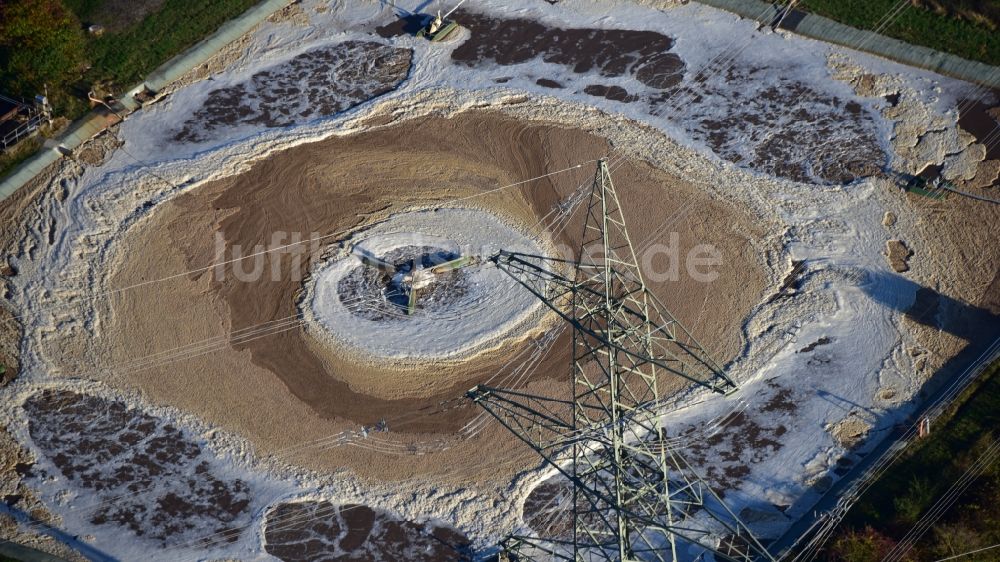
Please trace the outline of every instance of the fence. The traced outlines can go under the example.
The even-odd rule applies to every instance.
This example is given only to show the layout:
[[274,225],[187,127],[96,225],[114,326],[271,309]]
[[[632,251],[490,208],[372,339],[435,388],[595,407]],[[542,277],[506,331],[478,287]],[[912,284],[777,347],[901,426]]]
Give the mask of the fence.
[[0,95],[0,99],[17,106],[17,112],[20,117],[24,118],[24,121],[20,123],[13,129],[9,131],[0,138],[0,153],[7,150],[34,133],[44,121],[48,120],[48,115],[44,110],[32,105]]

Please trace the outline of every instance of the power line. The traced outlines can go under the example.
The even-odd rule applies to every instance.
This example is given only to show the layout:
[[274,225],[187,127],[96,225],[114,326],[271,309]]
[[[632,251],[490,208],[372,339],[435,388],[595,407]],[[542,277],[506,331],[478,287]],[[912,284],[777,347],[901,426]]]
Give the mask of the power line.
[[944,562],[967,556],[973,554],[986,551],[1000,547],[1000,543],[986,547],[981,548],[963,553],[939,559],[933,562]]

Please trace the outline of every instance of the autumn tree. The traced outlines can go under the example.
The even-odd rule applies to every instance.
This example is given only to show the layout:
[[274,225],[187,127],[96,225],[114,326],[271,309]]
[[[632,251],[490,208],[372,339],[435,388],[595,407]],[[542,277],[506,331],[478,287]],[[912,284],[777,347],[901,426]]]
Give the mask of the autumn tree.
[[42,92],[45,84],[57,98],[63,90],[62,86],[78,77],[84,65],[85,37],[80,23],[73,13],[59,0],[0,0],[0,89],[5,93],[28,98]]

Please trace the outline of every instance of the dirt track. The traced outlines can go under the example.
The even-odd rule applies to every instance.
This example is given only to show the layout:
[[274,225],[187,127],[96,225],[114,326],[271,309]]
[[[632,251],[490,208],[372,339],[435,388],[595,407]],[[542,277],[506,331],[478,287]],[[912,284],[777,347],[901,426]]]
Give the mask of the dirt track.
[[[126,236],[111,283],[121,286],[214,262],[213,236],[221,232],[227,247],[267,245],[273,232],[329,233],[364,224],[398,210],[447,202],[606,155],[607,141],[581,131],[473,112],[450,120],[428,119],[306,145],[272,156],[243,175],[204,185],[169,202]],[[162,367],[109,373],[111,384],[139,388],[155,402],[182,408],[249,438],[266,453],[387,419],[395,447],[423,450],[420,443],[435,442],[434,450],[420,456],[385,455],[362,449],[310,450],[295,460],[317,469],[349,466],[362,474],[384,478],[426,477],[463,479],[492,463],[469,455],[471,451],[512,461],[485,471],[491,479],[535,462],[495,424],[473,439],[456,442],[455,433],[481,412],[461,397],[468,388],[494,375],[519,349],[515,346],[463,363],[422,365],[396,371],[338,358],[299,328],[234,345],[223,342],[206,354]],[[740,323],[760,297],[766,279],[758,258],[741,236],[761,234],[748,218],[692,187],[642,163],[626,162],[614,174],[638,245],[667,220],[675,221],[653,237],[668,243],[668,232],[678,232],[682,253],[700,243],[714,244],[723,255],[717,282],[701,284],[684,275],[676,282],[653,284],[654,290],[722,362],[738,351]],[[135,291],[121,297],[105,330],[104,348],[116,363],[293,315],[301,281],[288,274],[292,259],[285,257],[279,281],[242,282],[227,274],[220,284],[208,273],[163,284],[155,292]],[[594,164],[578,170],[462,202],[487,209],[529,226],[582,183],[589,184]],[[536,388],[564,389],[569,357],[564,334],[526,382]],[[582,211],[556,241],[572,245],[581,229]],[[666,269],[662,257],[653,261],[658,269]]]

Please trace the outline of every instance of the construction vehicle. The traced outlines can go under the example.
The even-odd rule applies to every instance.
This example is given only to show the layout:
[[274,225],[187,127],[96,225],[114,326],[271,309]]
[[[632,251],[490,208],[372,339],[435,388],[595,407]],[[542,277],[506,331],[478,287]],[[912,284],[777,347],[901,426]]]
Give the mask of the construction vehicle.
[[461,26],[455,21],[447,18],[466,0],[460,0],[453,8],[443,15],[439,10],[434,18],[423,28],[417,32],[416,37],[426,37],[432,42],[437,42],[445,40]]
[[926,170],[917,175],[903,174],[896,174],[896,184],[906,192],[933,199],[944,199],[947,195],[949,191],[955,189],[954,185],[940,177],[937,172],[929,172]]

